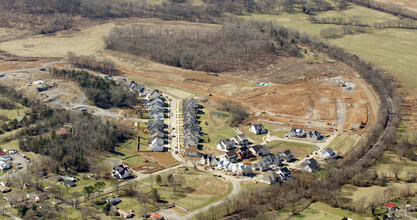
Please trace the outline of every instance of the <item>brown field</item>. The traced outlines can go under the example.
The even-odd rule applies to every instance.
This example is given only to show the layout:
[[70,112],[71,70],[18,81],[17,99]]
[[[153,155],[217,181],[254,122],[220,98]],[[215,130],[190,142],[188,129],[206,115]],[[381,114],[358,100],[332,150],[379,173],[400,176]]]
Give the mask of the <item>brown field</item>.
[[178,160],[177,162],[172,156],[170,152],[141,152],[138,154],[146,159],[157,162],[159,164],[165,167],[169,167],[178,164]]

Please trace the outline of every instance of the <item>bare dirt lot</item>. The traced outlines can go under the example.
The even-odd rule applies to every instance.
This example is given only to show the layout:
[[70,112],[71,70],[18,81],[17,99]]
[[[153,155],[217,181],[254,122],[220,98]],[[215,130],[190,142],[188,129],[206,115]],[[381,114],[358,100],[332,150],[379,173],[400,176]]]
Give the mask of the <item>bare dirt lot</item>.
[[[373,118],[372,110],[367,98],[349,68],[342,63],[330,60],[324,56],[320,59],[316,60],[307,57],[303,59],[274,56],[266,57],[252,64],[249,68],[233,72],[221,73],[217,76],[205,72],[181,69],[154,62],[142,57],[105,50],[101,38],[107,34],[111,28],[117,24],[138,24],[174,26],[181,28],[196,28],[196,24],[182,22],[178,23],[167,22],[151,19],[125,20],[121,19],[116,22],[112,22],[87,27],[80,31],[63,31],[51,36],[32,37],[26,40],[11,41],[0,44],[0,48],[12,53],[24,56],[32,56],[36,55],[48,57],[65,56],[67,52],[72,50],[81,54],[91,54],[114,61],[127,78],[131,79],[180,98],[194,95],[203,96],[210,94],[209,99],[212,103],[218,103],[222,101],[236,101],[249,108],[253,120],[261,120],[288,126],[298,126],[324,130],[329,130],[333,128],[332,124],[343,125],[343,129],[358,128],[362,122],[367,123]],[[86,103],[85,96],[81,95],[74,99],[73,94],[79,93],[68,88],[62,91],[56,91],[52,101]],[[9,69],[30,63],[9,62],[4,64],[4,69]],[[29,77],[23,78],[24,83],[18,82],[12,82],[15,86],[23,88],[30,81],[35,81]],[[63,82],[53,81],[58,85],[52,89],[64,87]],[[205,29],[219,26],[211,25],[202,25]],[[269,83],[269,86],[260,86],[257,82]],[[45,99],[52,97],[46,93]],[[346,82],[350,86],[341,86]],[[28,48],[26,44],[34,45]],[[46,50],[43,44],[48,44]],[[352,90],[345,89],[353,86]]]

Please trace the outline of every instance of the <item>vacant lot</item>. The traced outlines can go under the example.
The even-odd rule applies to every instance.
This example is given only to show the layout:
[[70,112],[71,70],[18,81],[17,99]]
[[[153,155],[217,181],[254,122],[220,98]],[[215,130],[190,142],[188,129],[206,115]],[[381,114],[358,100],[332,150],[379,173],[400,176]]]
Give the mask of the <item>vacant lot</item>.
[[334,208],[324,203],[318,202],[311,204],[306,210],[302,211],[300,215],[295,216],[291,219],[298,219],[319,220],[332,220],[341,219],[345,217],[357,220],[371,219],[370,218],[369,216],[361,216],[355,213],[345,210],[338,208]]
[[308,154],[314,151],[317,147],[316,145],[300,143],[287,141],[283,141],[275,140],[277,141],[272,141],[265,145],[271,148],[271,153],[276,154],[279,152],[282,152],[288,149],[290,149],[293,153],[296,158],[303,158]]
[[348,152],[349,152],[349,150],[359,142],[360,138],[360,136],[356,134],[348,134],[344,133],[346,134],[341,134],[341,135],[336,137],[328,146],[329,147],[337,151],[339,154],[343,155]]
[[[174,194],[172,188],[168,186],[157,186],[155,183],[154,186],[158,191],[161,195],[161,200],[169,201],[167,203],[174,203],[182,206],[192,211],[208,205],[221,199],[228,195],[231,191],[232,187],[229,182],[228,182],[222,178],[217,177],[213,177],[211,174],[200,171],[191,171],[188,173],[182,173],[185,171],[179,170],[176,175],[180,175],[184,177],[185,183],[181,188],[180,192]],[[150,187],[145,186],[140,188],[145,191],[149,191]],[[163,180],[167,177],[163,176]]]

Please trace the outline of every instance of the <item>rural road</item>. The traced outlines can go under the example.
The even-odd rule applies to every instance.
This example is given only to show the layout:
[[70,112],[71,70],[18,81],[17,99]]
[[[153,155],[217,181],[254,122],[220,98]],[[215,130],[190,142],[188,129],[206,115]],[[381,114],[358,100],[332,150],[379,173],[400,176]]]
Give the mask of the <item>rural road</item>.
[[55,61],[57,62],[52,62],[43,64],[42,67],[35,68],[23,69],[16,70],[2,71],[0,73],[1,74],[13,73],[20,72],[25,72],[39,70],[43,68],[45,68],[55,64],[59,64],[66,63],[66,61]]

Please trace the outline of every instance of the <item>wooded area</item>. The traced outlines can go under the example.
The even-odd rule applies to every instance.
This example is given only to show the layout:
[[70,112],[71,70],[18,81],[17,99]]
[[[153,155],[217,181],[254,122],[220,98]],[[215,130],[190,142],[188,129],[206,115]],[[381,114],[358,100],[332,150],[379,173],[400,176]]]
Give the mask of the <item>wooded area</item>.
[[138,94],[127,89],[122,86],[117,86],[115,82],[107,77],[104,78],[90,74],[86,71],[67,70],[63,69],[59,70],[55,68],[50,69],[50,71],[53,75],[53,77],[67,78],[74,81],[78,82],[81,87],[85,89],[85,94],[96,106],[104,108],[115,107],[132,107],[139,103]]
[[274,45],[269,39],[268,35],[244,23],[245,24],[223,24],[220,29],[213,29],[202,31],[197,29],[179,30],[164,28],[151,28],[139,25],[133,25],[129,27],[115,27],[105,39],[107,49],[119,51],[148,57],[155,61],[174,66],[189,69],[211,72],[218,72],[232,70],[250,65],[252,61],[262,58],[264,55],[273,54],[275,49]]

